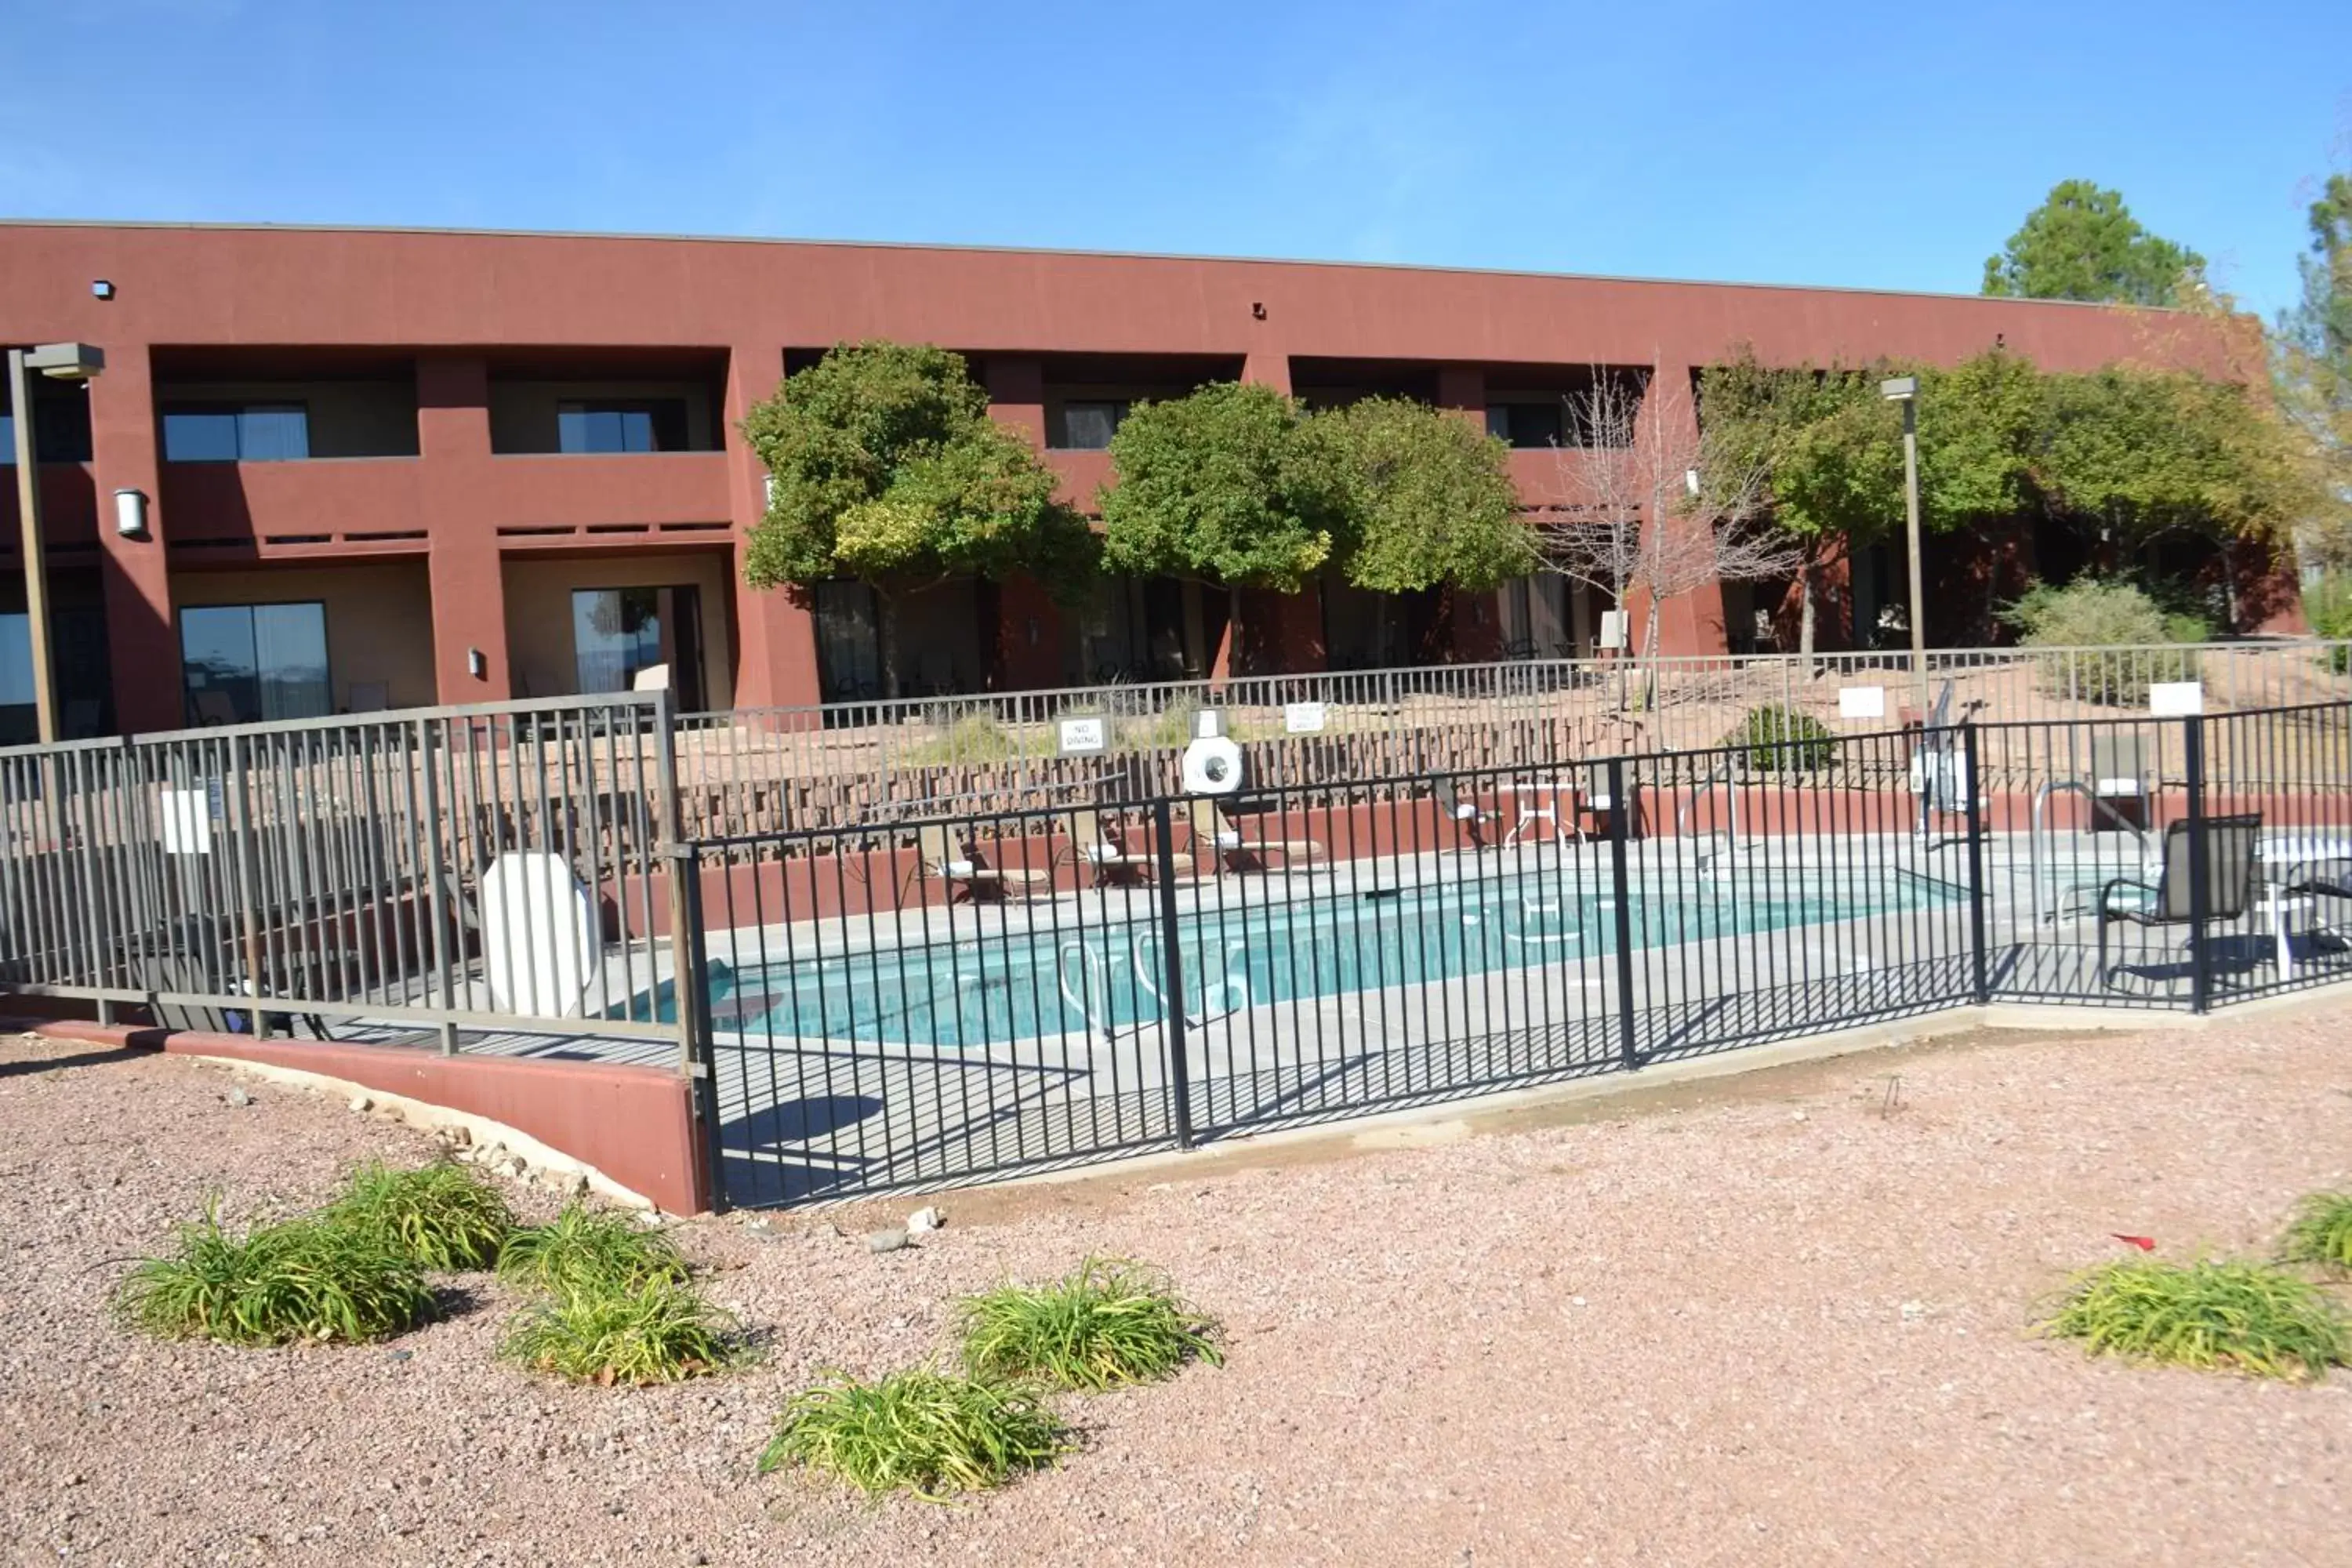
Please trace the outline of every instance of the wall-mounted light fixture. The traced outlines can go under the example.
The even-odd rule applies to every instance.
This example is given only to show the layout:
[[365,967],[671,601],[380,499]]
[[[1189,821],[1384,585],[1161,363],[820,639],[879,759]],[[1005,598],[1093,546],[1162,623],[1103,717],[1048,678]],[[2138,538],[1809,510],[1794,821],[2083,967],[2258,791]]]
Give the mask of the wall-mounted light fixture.
[[762,476],[763,507],[772,510],[774,504],[776,486],[775,477],[772,472]]
[[118,534],[128,539],[146,538],[148,500],[142,490],[133,488],[124,488],[114,490],[115,526]]
[[1700,475],[1698,469],[1694,467],[1686,468],[1685,477],[1686,491],[1691,498],[1696,499],[1700,496],[1702,489]]
[[1251,306],[1251,312],[1254,319],[1263,321],[1266,319],[1267,313],[1265,304],[1260,301],[1254,301]]
[[467,656],[467,665],[469,676],[478,679],[487,679],[487,658],[478,647],[469,647]]
[[91,290],[93,297],[100,300],[111,300],[115,296],[116,291],[115,285],[109,279],[100,279],[92,280]]

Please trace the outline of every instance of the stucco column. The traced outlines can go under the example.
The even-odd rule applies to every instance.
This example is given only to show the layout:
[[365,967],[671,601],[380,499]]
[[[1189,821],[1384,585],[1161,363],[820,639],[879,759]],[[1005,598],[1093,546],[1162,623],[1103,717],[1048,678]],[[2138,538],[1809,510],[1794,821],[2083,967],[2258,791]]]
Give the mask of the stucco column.
[[765,517],[767,472],[741,434],[740,426],[752,405],[773,395],[782,377],[783,348],[777,344],[739,344],[730,348],[725,396],[723,437],[728,465],[730,521],[736,547],[731,563],[737,658],[733,704],[737,709],[813,706],[820,697],[814,616],[804,591],[785,587],[753,589],[744,580],[742,569],[748,534]]
[[[992,677],[999,689],[1034,689],[1062,684],[1065,623],[1059,609],[1034,581],[1024,576],[1003,583]],[[992,354],[984,362],[982,376],[990,399],[989,416],[1000,425],[1024,437],[1042,455],[1047,447],[1043,362],[1030,356]]]
[[[1660,604],[1657,652],[1665,656],[1722,655],[1727,651],[1722,584],[1712,581]],[[1648,418],[1642,419],[1640,440],[1656,439],[1669,451],[1696,452],[1697,437],[1695,405],[1687,391],[1687,369],[1678,363],[1661,363],[1653,374],[1649,395],[1663,396],[1663,427],[1654,431]],[[1649,595],[1638,589],[1627,595],[1629,652],[1639,656],[1649,607]],[[1671,516],[1657,521],[1671,529],[1696,530],[1711,526],[1710,520]],[[1678,486],[1679,475],[1668,476]]]
[[1483,367],[1475,365],[1444,365],[1437,372],[1436,405],[1441,409],[1464,416],[1483,432],[1486,427],[1486,374]]
[[[98,534],[116,727],[123,734],[174,729],[184,724],[180,654],[172,603],[166,544],[168,520],[161,504],[157,428],[149,353],[144,344],[110,345],[107,369],[89,383],[93,469],[98,503]],[[115,531],[113,491],[135,488],[149,498],[146,539],[126,539]]]
[[[502,566],[494,517],[478,509],[491,455],[486,362],[478,355],[420,355],[416,364],[419,449],[427,515],[428,555],[436,697],[445,705],[503,700],[514,694],[509,671]],[[483,674],[472,673],[472,657],[481,656]]]

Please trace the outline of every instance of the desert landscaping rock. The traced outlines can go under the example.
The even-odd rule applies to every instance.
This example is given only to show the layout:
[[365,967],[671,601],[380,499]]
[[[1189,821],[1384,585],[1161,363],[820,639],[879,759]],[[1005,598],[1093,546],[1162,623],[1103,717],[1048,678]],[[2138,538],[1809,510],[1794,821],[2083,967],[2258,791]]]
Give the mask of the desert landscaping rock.
[[[2352,1536],[2352,1372],[2305,1389],[2095,1361],[2026,1331],[2042,1298],[2072,1269],[2123,1252],[2115,1233],[2156,1237],[2158,1258],[2263,1253],[2296,1194],[2352,1183],[2352,1006],[2217,1021],[2207,1031],[1990,1041],[1864,1056],[1674,1100],[1419,1147],[1310,1155],[1262,1143],[1228,1163],[957,1194],[953,1228],[877,1266],[850,1239],[898,1222],[905,1201],[667,1227],[761,1338],[761,1359],[730,1376],[636,1391],[542,1384],[494,1359],[515,1295],[483,1276],[451,1279],[452,1315],[383,1346],[247,1351],[136,1339],[105,1308],[126,1256],[157,1249],[217,1191],[228,1225],[282,1217],[324,1199],[353,1162],[434,1158],[435,1137],[289,1087],[224,1120],[225,1070],[183,1058],[130,1055],[56,1067],[88,1047],[34,1040],[0,1046],[0,1563],[302,1565],[880,1564],[1798,1564],[2331,1563]],[[1059,1468],[951,1509],[864,1501],[753,1464],[787,1395],[834,1369],[864,1377],[949,1354],[958,1294],[1061,1274],[1090,1254],[1142,1258],[1224,1325],[1227,1362],[1150,1388],[1060,1403],[1083,1443]],[[527,1220],[551,1218],[561,1199],[534,1184],[509,1194]],[[1902,1115],[1856,1091],[1900,1068]]]
[[895,1252],[909,1247],[909,1234],[906,1228],[888,1228],[870,1232],[864,1238],[869,1253],[881,1254]]
[[253,1102],[253,1097],[242,1087],[232,1085],[222,1096],[225,1102],[234,1108],[243,1108],[250,1106]]

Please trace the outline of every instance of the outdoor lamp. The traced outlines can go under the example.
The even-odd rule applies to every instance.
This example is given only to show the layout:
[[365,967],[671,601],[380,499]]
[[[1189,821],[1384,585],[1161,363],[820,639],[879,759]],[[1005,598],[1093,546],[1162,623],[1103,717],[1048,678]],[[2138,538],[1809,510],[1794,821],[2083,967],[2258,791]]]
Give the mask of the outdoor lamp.
[[36,371],[53,379],[70,381],[87,380],[101,372],[105,364],[103,351],[92,345],[68,342],[42,345],[24,352],[24,364],[28,371]]
[[1884,380],[1881,384],[1882,396],[1888,401],[1909,401],[1916,397],[1917,391],[1917,378],[1914,376],[1903,376]]
[[134,488],[117,489],[113,493],[115,508],[115,525],[118,534],[124,538],[138,539],[145,537],[147,525],[147,498],[142,490]]

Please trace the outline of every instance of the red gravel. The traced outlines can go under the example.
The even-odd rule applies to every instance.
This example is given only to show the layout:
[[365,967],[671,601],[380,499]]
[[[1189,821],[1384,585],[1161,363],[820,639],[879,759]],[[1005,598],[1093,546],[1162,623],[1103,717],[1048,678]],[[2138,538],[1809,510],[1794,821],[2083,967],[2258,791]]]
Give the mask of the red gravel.
[[[730,1379],[640,1393],[560,1387],[524,1378],[489,1357],[508,1302],[483,1283],[475,1308],[386,1347],[253,1352],[131,1338],[102,1310],[123,1256],[154,1248],[216,1188],[236,1219],[315,1203],[354,1158],[428,1153],[426,1138],[298,1089],[249,1083],[254,1105],[229,1106],[224,1069],[64,1043],[0,1040],[0,1534],[16,1562],[416,1563],[1073,1562],[1326,1563],[2344,1563],[2352,1535],[2352,1372],[2312,1389],[2101,1363],[2025,1333],[2035,1300],[2077,1265],[2121,1254],[2114,1231],[2157,1237],[2161,1256],[2262,1249],[2299,1192],[2352,1183],[2352,1008],[2235,1019],[2207,1032],[2004,1040],[1856,1058],[1691,1094],[1629,1114],[1317,1162],[1292,1150],[939,1202],[950,1224],[915,1250],[869,1257],[856,1235],[879,1213],[696,1222],[681,1232],[713,1295],[774,1336],[765,1362]],[[826,1364],[875,1373],[940,1350],[956,1291],[1065,1268],[1093,1249],[1158,1261],[1230,1330],[1231,1363],[1157,1389],[1068,1403],[1087,1446],[1063,1468],[959,1509],[866,1504],[751,1465],[783,1394]],[[1883,1114],[1888,1073],[1901,1074],[1901,1109]]]

